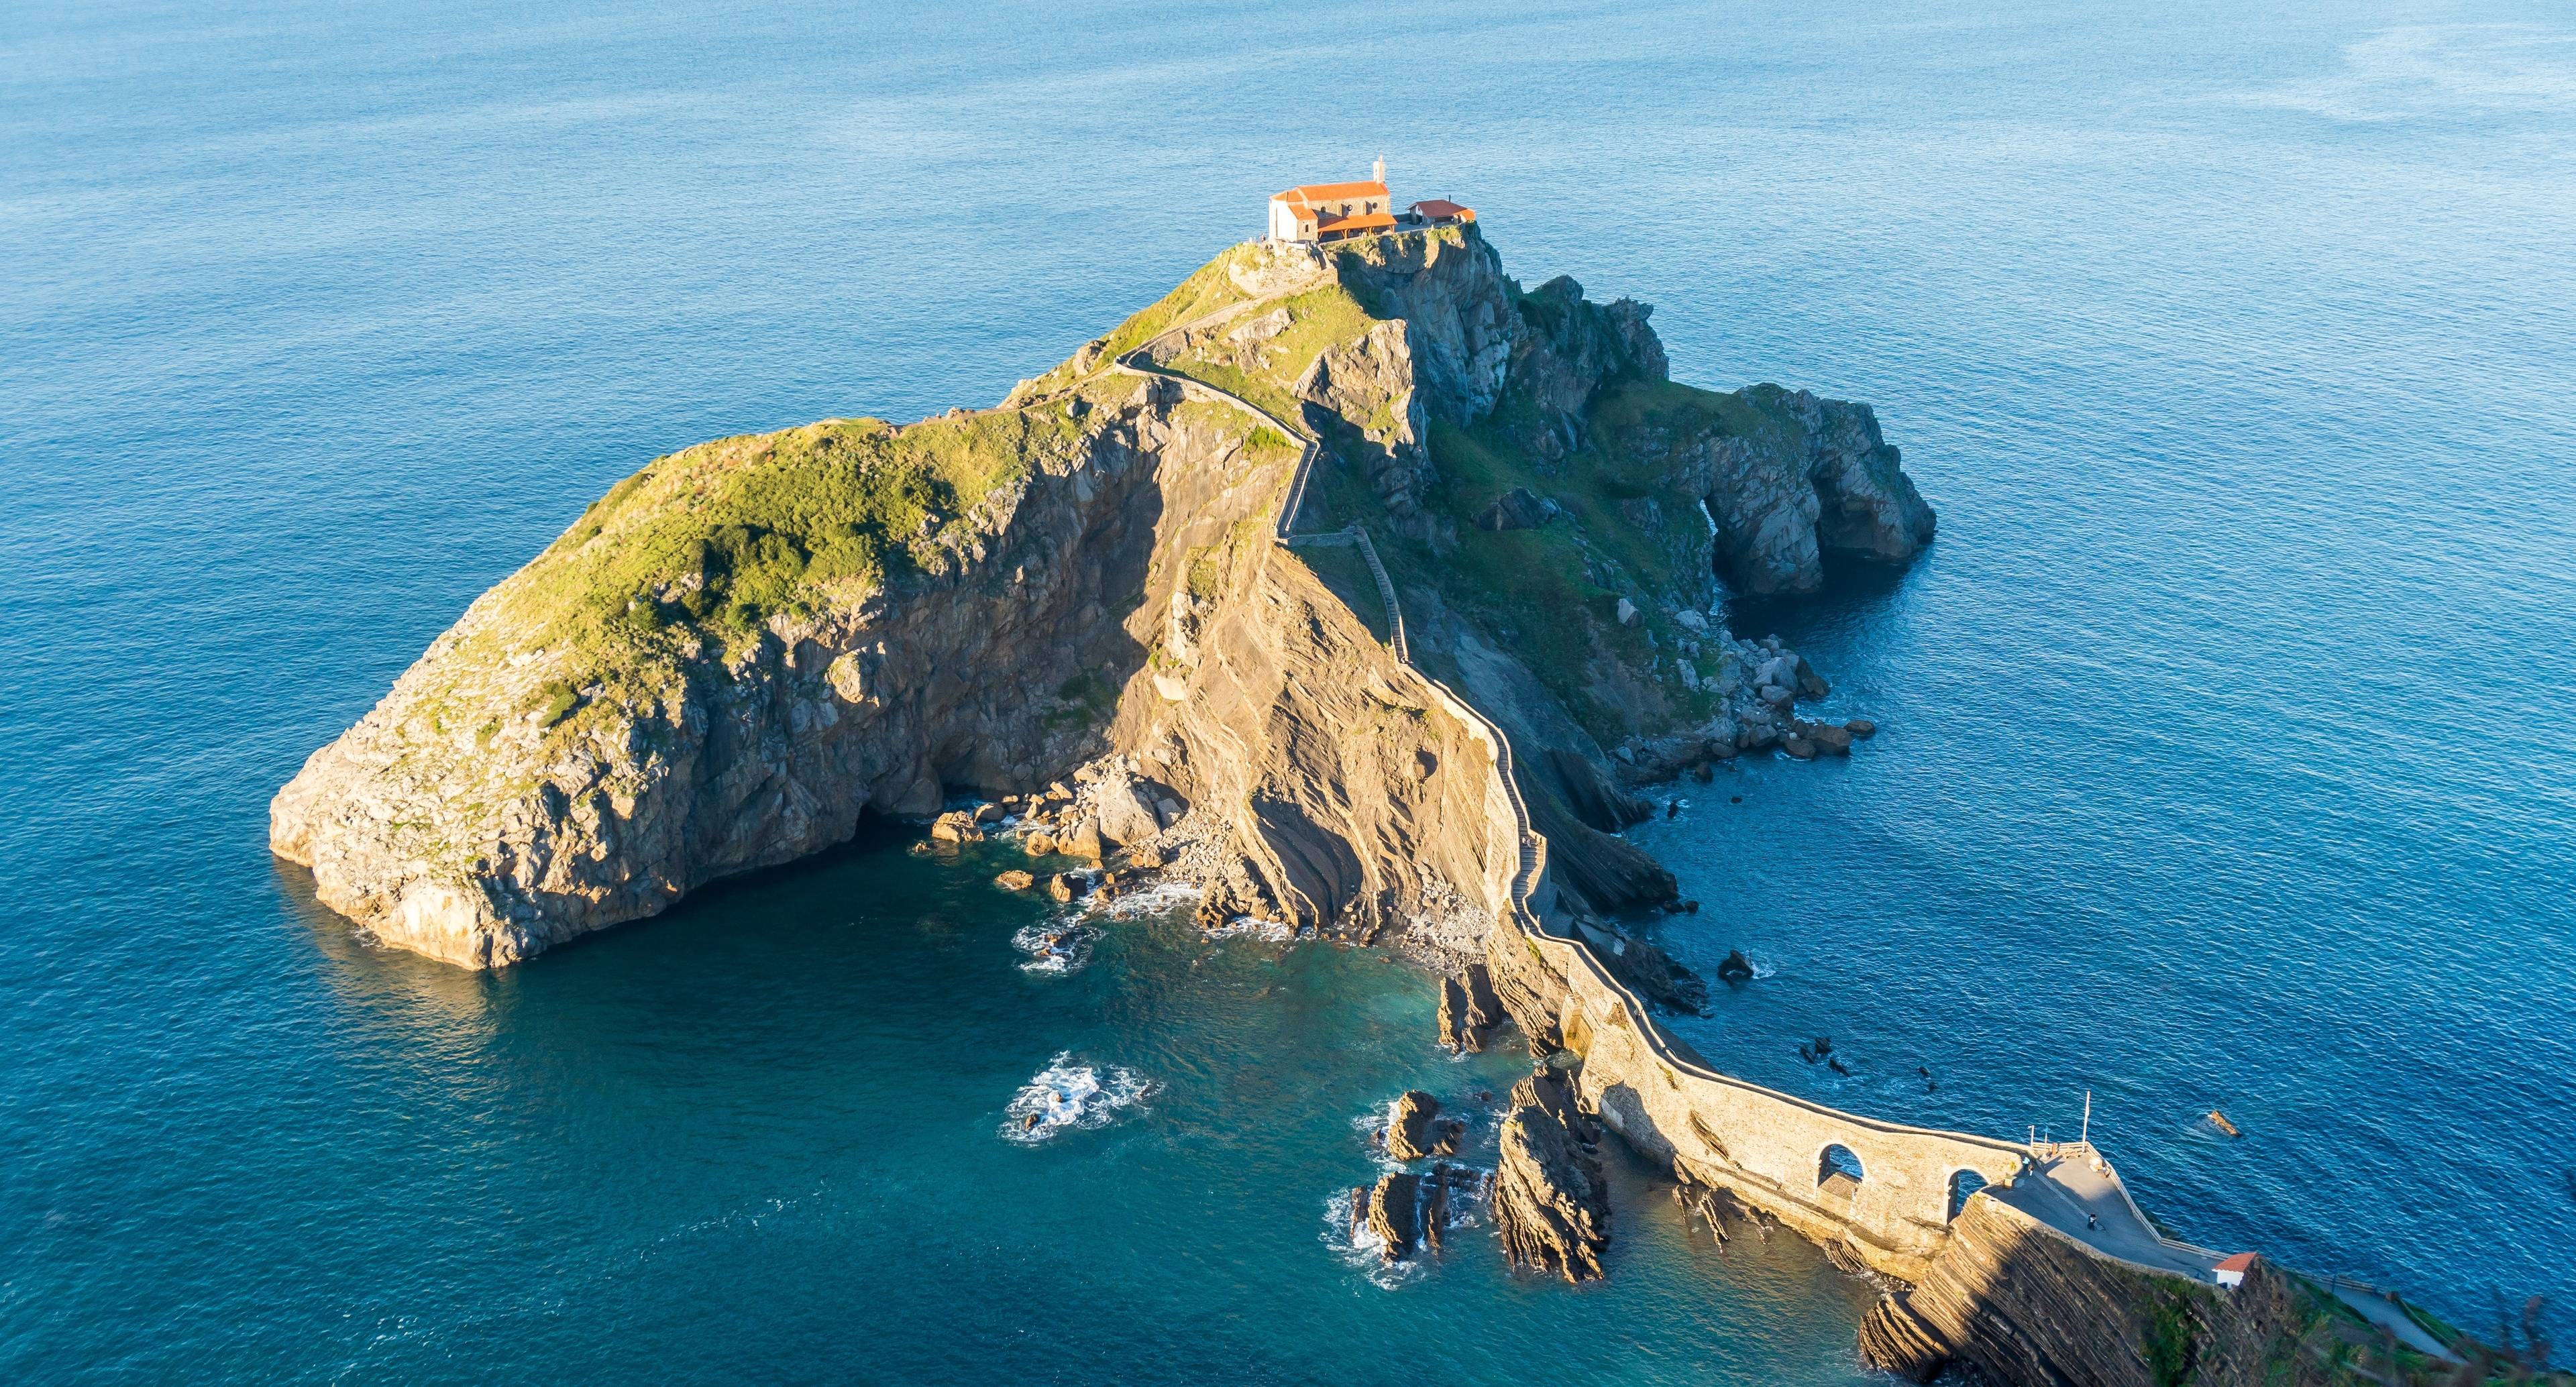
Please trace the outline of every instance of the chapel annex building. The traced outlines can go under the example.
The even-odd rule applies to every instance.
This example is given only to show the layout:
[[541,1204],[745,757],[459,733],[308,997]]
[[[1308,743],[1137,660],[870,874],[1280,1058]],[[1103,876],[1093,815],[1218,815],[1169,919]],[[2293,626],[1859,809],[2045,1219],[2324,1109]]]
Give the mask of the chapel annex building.
[[1299,242],[1332,242],[1375,233],[1474,222],[1475,210],[1445,199],[1418,200],[1401,214],[1394,211],[1382,157],[1375,162],[1370,180],[1297,186],[1274,195],[1269,201],[1269,236],[1275,240]]

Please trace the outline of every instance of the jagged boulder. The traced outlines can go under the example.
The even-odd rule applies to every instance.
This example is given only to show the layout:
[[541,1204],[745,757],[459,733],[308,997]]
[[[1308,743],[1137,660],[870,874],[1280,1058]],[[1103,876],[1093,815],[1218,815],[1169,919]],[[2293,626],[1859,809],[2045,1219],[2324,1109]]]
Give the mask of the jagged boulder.
[[1809,723],[1799,726],[1799,734],[1825,755],[1849,756],[1853,744],[1853,735],[1842,726],[1823,723]]
[[1439,1118],[1441,1106],[1435,1097],[1422,1091],[1408,1091],[1398,1099],[1391,1116],[1385,1140],[1388,1154],[1397,1161],[1412,1161],[1455,1154],[1465,1130],[1464,1121]]
[[1099,778],[1093,787],[1094,821],[1101,841],[1112,846],[1139,843],[1158,835],[1163,825],[1153,807],[1151,789],[1133,780],[1123,769],[1115,769]]
[[1098,818],[1094,816],[1082,819],[1063,837],[1056,842],[1056,850],[1063,854],[1098,860],[1105,856],[1106,850],[1105,836]]
[[1454,1052],[1469,1052],[1481,1049],[1481,1037],[1472,1034],[1467,1023],[1468,1002],[1462,985],[1457,978],[1444,977],[1440,983],[1441,999],[1437,1020],[1440,1045]]
[[1525,487],[1514,487],[1496,499],[1475,517],[1478,529],[1497,532],[1507,530],[1536,529],[1556,519],[1562,508],[1553,500],[1539,496]]
[[1603,1276],[1601,1254],[1608,1241],[1609,1211],[1589,1121],[1576,1107],[1564,1079],[1544,1071],[1521,1080],[1512,1092],[1512,1108],[1501,1125],[1499,1158],[1493,1181],[1492,1208],[1508,1259],[1515,1268],[1556,1272],[1575,1282]]
[[1453,1051],[1480,1052],[1490,1031],[1505,1018],[1504,1009],[1496,993],[1488,966],[1481,962],[1470,962],[1457,976],[1442,978],[1442,997],[1438,1024],[1442,1044]]
[[1382,1259],[1391,1264],[1413,1254],[1420,1237],[1420,1178],[1410,1172],[1387,1172],[1366,1196],[1366,1227],[1379,1239]]

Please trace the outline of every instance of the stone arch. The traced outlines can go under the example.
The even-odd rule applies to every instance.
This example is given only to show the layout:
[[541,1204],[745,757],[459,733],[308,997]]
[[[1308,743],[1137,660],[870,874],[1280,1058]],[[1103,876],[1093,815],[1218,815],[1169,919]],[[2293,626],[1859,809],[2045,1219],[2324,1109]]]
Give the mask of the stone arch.
[[1973,1169],[1964,1168],[1953,1172],[1948,1182],[1948,1199],[1945,1219],[1955,1219],[1963,1210],[1969,1198],[1990,1183],[1983,1174]]
[[1818,1154],[1816,1179],[1819,1190],[1829,1197],[1848,1200],[1867,1178],[1865,1168],[1859,1157],[1848,1147],[1839,1143],[1828,1143]]

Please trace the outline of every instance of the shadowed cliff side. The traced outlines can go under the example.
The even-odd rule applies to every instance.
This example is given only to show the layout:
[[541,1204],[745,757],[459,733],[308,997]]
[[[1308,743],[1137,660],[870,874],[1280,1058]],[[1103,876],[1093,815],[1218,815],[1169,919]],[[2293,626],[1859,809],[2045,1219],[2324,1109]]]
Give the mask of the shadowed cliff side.
[[1863,1321],[1860,1337],[1864,1359],[1908,1381],[1925,1382],[1956,1364],[1996,1383],[2096,1387],[2346,1387],[2565,1381],[2565,1374],[2539,1374],[2459,1338],[2468,1358],[2446,1358],[2415,1350],[2378,1331],[2304,1279],[2257,1258],[2235,1286],[2211,1286],[2153,1272],[2096,1252],[1983,1192],[1970,1197],[1955,1221],[1950,1241],[1917,1285],[1888,1293]]

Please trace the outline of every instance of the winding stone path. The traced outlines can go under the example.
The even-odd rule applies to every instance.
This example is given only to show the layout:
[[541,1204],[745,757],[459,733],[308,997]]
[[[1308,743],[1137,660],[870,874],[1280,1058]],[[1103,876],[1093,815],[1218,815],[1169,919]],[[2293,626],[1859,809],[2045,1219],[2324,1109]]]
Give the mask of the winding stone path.
[[[1531,906],[1545,869],[1546,843],[1533,829],[1518,787],[1511,744],[1501,729],[1466,700],[1413,664],[1396,590],[1365,528],[1355,522],[1345,530],[1301,536],[1294,528],[1321,443],[1308,431],[1241,396],[1153,361],[1155,346],[1305,291],[1302,286],[1240,302],[1164,331],[1111,361],[1112,369],[1138,377],[1175,382],[1186,395],[1240,409],[1297,441],[1301,451],[1274,525],[1274,539],[1281,544],[1357,545],[1388,612],[1391,651],[1489,748],[1512,821],[1507,829],[1516,845],[1516,864],[1508,885],[1508,911],[1523,935],[1570,947],[1599,986],[1622,999],[1655,1058],[1674,1073],[1690,1075],[1889,1135],[1909,1134],[2010,1152],[2021,1160],[2019,1179],[1989,1185],[1986,1192],[2095,1251],[2141,1268],[2208,1284],[2221,1253],[2162,1237],[2130,1197],[2113,1167],[2088,1147],[2040,1146],[1878,1122],[1837,1111],[1719,1073],[1663,1032],[1642,999],[1617,979],[1576,932],[1551,932]],[[2414,1347],[2448,1357],[2445,1349],[2386,1298],[2349,1295],[2334,1293]]]

